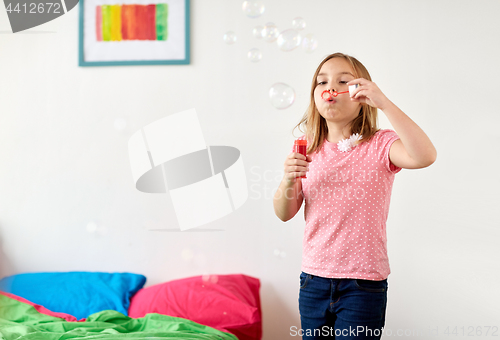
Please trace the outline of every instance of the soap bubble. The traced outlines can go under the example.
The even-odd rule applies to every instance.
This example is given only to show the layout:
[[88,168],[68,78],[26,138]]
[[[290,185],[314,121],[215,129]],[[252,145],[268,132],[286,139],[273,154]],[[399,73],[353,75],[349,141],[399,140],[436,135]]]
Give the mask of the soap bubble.
[[276,41],[277,37],[279,36],[279,32],[275,24],[273,23],[266,23],[262,31],[262,36],[266,42],[272,42]]
[[248,59],[253,62],[259,62],[262,58],[262,54],[260,50],[256,48],[252,48],[248,53]]
[[317,48],[318,44],[318,42],[316,38],[311,34],[307,34],[302,40],[302,48],[308,53],[312,53]]
[[230,45],[235,43],[237,39],[236,35],[233,31],[229,31],[224,34],[223,39],[225,43]]
[[297,17],[293,19],[292,24],[293,28],[297,30],[303,30],[306,26],[306,24],[303,18],[299,17]]
[[272,104],[275,108],[280,109],[285,109],[291,106],[295,99],[295,93],[293,89],[289,86],[283,83],[276,83],[272,85],[269,91],[269,96]]
[[300,35],[296,30],[292,29],[289,29],[284,31],[278,36],[277,43],[279,48],[283,51],[290,51],[300,46],[301,41],[301,37]]
[[263,29],[263,26],[256,26],[253,30],[252,32],[254,37],[258,39],[262,39],[263,37],[262,33]]
[[251,18],[256,18],[263,14],[265,7],[263,3],[263,1],[257,0],[249,0],[243,2],[243,10],[246,15]]

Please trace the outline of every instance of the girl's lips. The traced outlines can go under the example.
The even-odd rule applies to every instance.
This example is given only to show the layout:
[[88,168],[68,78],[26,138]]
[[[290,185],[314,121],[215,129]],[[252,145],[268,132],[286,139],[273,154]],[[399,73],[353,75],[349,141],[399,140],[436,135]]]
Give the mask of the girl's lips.
[[326,101],[333,100],[333,95],[329,92],[331,91],[326,90],[324,91],[323,91],[321,95],[322,99]]

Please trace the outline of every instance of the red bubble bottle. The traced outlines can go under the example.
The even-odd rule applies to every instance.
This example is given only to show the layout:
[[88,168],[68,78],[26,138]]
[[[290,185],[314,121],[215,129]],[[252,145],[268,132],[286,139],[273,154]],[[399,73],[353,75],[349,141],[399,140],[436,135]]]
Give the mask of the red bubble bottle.
[[[307,140],[301,140],[299,139],[294,141],[294,145],[293,152],[302,154],[302,155],[306,156],[307,150]],[[308,178],[305,176],[301,176],[303,177],[297,177],[300,178]]]

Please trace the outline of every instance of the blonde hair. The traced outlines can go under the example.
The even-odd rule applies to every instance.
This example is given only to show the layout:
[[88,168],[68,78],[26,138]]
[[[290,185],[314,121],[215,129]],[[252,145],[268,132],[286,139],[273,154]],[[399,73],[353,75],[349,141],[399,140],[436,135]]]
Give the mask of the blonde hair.
[[[308,142],[307,154],[317,152],[321,147],[328,134],[328,129],[326,121],[319,113],[315,104],[314,97],[314,91],[317,85],[317,77],[323,65],[329,60],[333,58],[343,58],[349,62],[353,69],[355,78],[364,78],[371,81],[370,74],[363,64],[353,57],[342,53],[335,53],[326,57],[318,66],[312,80],[310,96],[310,103],[308,109],[299,123],[295,126],[293,130],[297,128],[302,132],[305,133],[305,137]],[[363,136],[359,143],[369,140],[378,130],[377,123],[377,108],[368,105],[362,102],[359,114],[350,124],[351,133],[358,133]]]

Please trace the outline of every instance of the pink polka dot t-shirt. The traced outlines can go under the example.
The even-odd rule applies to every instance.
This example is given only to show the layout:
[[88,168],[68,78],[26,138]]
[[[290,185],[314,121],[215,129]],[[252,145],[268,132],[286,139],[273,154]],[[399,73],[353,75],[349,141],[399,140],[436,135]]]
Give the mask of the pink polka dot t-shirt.
[[379,130],[371,139],[358,145],[346,152],[339,151],[337,143],[331,143],[326,140],[317,152],[309,155],[312,159],[306,179],[302,179],[302,188],[304,196],[305,208],[304,212],[306,224],[303,242],[302,272],[328,278],[345,278],[375,280],[382,280],[387,278],[390,272],[387,250],[386,223],[388,215],[391,192],[395,174],[401,170],[390,162],[389,155],[390,145],[399,138],[393,130]]

